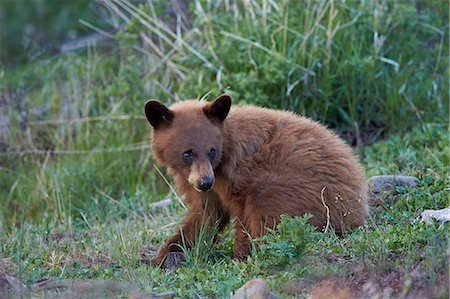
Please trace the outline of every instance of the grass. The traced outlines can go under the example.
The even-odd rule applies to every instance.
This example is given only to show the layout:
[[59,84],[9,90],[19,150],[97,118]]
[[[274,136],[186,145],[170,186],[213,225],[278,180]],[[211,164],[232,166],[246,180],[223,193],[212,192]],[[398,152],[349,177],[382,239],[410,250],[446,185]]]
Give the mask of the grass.
[[[210,98],[224,91],[230,93],[236,102],[293,110],[319,120],[337,130],[351,143],[360,146],[392,133],[402,134],[416,125],[447,121],[448,61],[448,42],[445,2],[428,2],[414,5],[388,1],[360,3],[322,2],[309,1],[276,3],[267,1],[230,4],[220,1],[213,5],[208,2],[196,1],[179,23],[162,22],[158,15],[165,9],[164,2],[137,7],[125,0],[103,1],[116,21],[122,20],[124,28],[115,35],[119,45],[108,52],[91,47],[84,52],[28,64],[16,69],[5,69],[0,72],[1,110],[3,116],[0,121],[8,124],[7,133],[0,133],[1,161],[0,197],[6,198],[0,204],[0,213],[5,228],[29,218],[35,221],[50,220],[53,216],[47,207],[58,212],[58,217],[79,219],[80,214],[99,214],[90,208],[94,204],[102,207],[109,201],[104,194],[116,198],[145,194],[154,201],[169,193],[169,189],[154,169],[149,150],[148,125],[143,116],[143,103],[149,98],[157,98],[169,103],[175,100],[202,96],[210,91]],[[377,35],[383,42],[374,39]]]
[[[425,284],[424,290],[437,298],[449,293],[442,281],[448,274],[448,224],[427,226],[416,220],[424,209],[436,209],[448,206],[448,54],[448,5],[443,1],[379,2],[255,1],[247,2],[195,1],[178,23],[170,18],[163,23],[160,16],[166,1],[137,8],[125,0],[102,1],[123,29],[114,36],[119,45],[107,51],[91,47],[82,52],[30,63],[15,69],[0,69],[0,124],[7,123],[7,130],[0,128],[0,270],[15,274],[26,284],[33,295],[42,297],[82,293],[90,295],[110,289],[116,296],[173,291],[180,297],[225,297],[252,277],[263,277],[281,297],[304,296],[319,282],[326,280],[353,292],[367,283],[383,291],[386,287],[375,283],[396,278],[401,283],[390,286],[396,297],[418,291],[415,285]],[[367,175],[392,174],[414,175],[420,179],[419,187],[411,190],[399,188],[397,196],[376,206],[366,226],[342,238],[312,231],[302,218],[286,220],[284,233],[267,237],[266,245],[254,250],[251,261],[244,265],[232,259],[232,231],[226,231],[214,247],[199,246],[189,253],[185,267],[165,272],[140,263],[141,255],[150,254],[175,228],[184,212],[165,181],[154,167],[150,152],[149,127],[143,115],[143,104],[150,96],[168,103],[186,98],[200,97],[210,92],[209,99],[224,91],[230,93],[237,102],[291,110],[310,116],[337,130],[348,142],[358,146]],[[171,197],[174,203],[167,209],[153,209],[150,203]],[[56,289],[54,282],[71,283],[67,289]],[[35,284],[42,279],[50,279],[46,289]],[[366,147],[361,146],[381,139],[385,140]],[[207,233],[202,243],[210,243]]]
[[[438,12],[448,6],[440,7],[437,2],[414,6],[405,2],[389,1],[353,3],[305,1],[285,1],[278,3],[267,1],[239,2],[231,4],[226,1],[219,1],[214,4],[207,1],[196,1],[191,25],[179,22],[177,30],[172,30],[151,13],[152,7],[135,7],[126,0],[108,2],[110,6],[121,12],[127,27],[118,37],[124,47],[136,47],[138,39],[142,37],[142,47],[168,54],[167,64],[155,63],[159,59],[143,53],[149,64],[143,67],[155,72],[147,77],[155,83],[155,90],[162,100],[201,96],[208,90],[215,94],[226,91],[242,102],[296,111],[324,121],[357,138],[357,131],[367,133],[371,137],[387,132],[401,132],[417,121],[425,121],[429,117],[447,119],[446,84],[443,76],[447,71],[447,59],[442,54],[449,51],[445,42],[449,38],[444,32],[446,16]],[[157,39],[159,43],[152,43],[153,38]]]
[[[154,210],[148,206],[148,194],[136,194],[116,199],[110,199],[95,208],[96,216],[89,214],[74,219],[62,212],[62,218],[54,214],[51,220],[33,224],[26,222],[15,228],[3,228],[0,237],[2,264],[6,272],[17,274],[27,286],[43,279],[62,282],[73,281],[89,281],[94,290],[101,280],[116,284],[116,294],[175,292],[178,297],[226,297],[248,280],[254,277],[264,278],[280,297],[308,294],[312,285],[304,285],[303,279],[311,279],[316,282],[333,277],[367,276],[365,270],[354,270],[350,265],[363,265],[381,277],[393,273],[400,273],[400,286],[391,286],[394,296],[400,296],[402,291],[414,292],[418,289],[407,289],[413,273],[426,273],[422,282],[435,297],[444,298],[449,290],[442,281],[448,268],[448,224],[427,225],[417,220],[424,209],[439,209],[447,206],[449,180],[447,173],[449,143],[446,129],[442,126],[427,126],[425,131],[419,129],[401,138],[395,136],[365,149],[364,164],[369,174],[398,173],[417,176],[420,180],[419,187],[412,189],[397,189],[398,194],[380,205],[372,208],[372,215],[365,226],[341,238],[337,237],[331,232],[325,233],[317,232],[302,218],[285,218],[280,228],[280,234],[267,236],[263,246],[255,249],[247,265],[232,259],[232,232],[227,230],[212,248],[204,244],[209,240],[205,235],[205,241],[187,253],[187,262],[179,269],[167,271],[149,267],[139,261],[143,254],[151,254],[154,245],[162,242],[175,228],[184,211],[176,201],[168,209]],[[42,297],[66,294],[64,290],[51,289],[32,293]],[[71,290],[78,291],[75,283]],[[87,294],[94,294],[88,289]]]

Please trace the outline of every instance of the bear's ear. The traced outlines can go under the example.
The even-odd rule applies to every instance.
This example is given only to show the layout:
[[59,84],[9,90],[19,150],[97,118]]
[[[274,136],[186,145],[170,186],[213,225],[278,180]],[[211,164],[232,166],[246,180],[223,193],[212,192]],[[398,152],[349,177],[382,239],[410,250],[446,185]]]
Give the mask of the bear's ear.
[[158,129],[161,125],[167,123],[167,124],[171,122],[174,117],[174,113],[164,105],[159,102],[154,100],[149,100],[145,105],[145,114],[147,119],[154,129]]
[[226,94],[222,94],[212,102],[204,106],[203,109],[204,114],[210,119],[213,120],[217,120],[221,122],[224,121],[228,114],[230,110],[231,104],[231,98],[230,96]]

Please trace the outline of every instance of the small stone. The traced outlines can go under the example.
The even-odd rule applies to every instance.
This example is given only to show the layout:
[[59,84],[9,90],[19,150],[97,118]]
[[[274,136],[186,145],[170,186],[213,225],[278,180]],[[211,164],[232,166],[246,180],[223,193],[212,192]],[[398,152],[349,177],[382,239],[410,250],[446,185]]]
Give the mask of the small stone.
[[176,293],[174,292],[163,292],[165,293],[154,294],[153,297],[154,299],[158,298],[159,299],[173,299],[175,297]]
[[169,252],[166,257],[163,263],[163,268],[168,269],[174,269],[180,267],[182,262],[186,261],[186,260],[183,253],[181,252]]
[[172,199],[171,198],[167,198],[160,201],[152,203],[149,204],[149,207],[154,209],[161,208],[165,208],[169,207],[172,201]]
[[235,293],[232,297],[232,299],[277,299],[278,297],[272,293],[270,289],[264,281],[260,279],[252,279],[245,284],[239,289]]
[[397,186],[404,187],[412,188],[417,186],[418,181],[417,177],[397,175],[383,175],[381,176],[373,176],[368,180],[368,184],[369,190],[372,196],[376,196],[381,195],[384,193],[395,193],[395,189]]
[[[10,292],[17,294],[18,294],[25,291],[26,290],[26,286],[17,278],[15,276],[8,273],[0,273],[0,293],[5,292],[5,293]],[[0,298],[2,298],[1,295]]]
[[450,221],[450,207],[447,208],[438,210],[426,210],[421,213],[421,221],[427,223],[425,224],[430,224],[434,221],[431,219],[435,219],[441,224]]

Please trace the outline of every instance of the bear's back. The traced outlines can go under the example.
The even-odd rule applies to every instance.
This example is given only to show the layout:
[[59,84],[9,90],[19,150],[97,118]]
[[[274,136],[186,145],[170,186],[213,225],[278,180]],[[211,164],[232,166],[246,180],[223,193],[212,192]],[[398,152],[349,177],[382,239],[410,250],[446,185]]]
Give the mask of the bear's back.
[[[280,111],[248,106],[232,107],[224,127],[225,136],[223,172],[232,182],[233,192],[252,198],[271,198],[264,201],[266,213],[275,216],[281,212],[294,215],[301,209],[314,215],[313,223],[317,226],[323,225],[327,205],[330,210],[334,227],[345,226],[353,227],[361,224],[367,212],[367,203],[364,174],[350,148],[334,133],[322,125],[307,118],[295,115],[290,112]],[[346,219],[342,217],[353,213],[352,217]]]

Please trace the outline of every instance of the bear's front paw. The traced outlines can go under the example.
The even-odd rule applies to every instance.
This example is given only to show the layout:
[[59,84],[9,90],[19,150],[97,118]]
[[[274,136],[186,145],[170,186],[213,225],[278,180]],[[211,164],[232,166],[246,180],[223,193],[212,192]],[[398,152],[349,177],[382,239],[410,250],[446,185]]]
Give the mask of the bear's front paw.
[[166,258],[167,253],[165,252],[158,252],[150,261],[150,265],[153,266],[163,266],[163,263]]
[[182,252],[178,252],[174,251],[176,252],[168,252],[167,254],[159,253],[150,261],[150,265],[155,266],[159,266],[164,269],[172,269],[177,268],[182,265],[180,264],[185,261],[186,261],[184,254]]
[[165,269],[172,269],[180,267],[182,263],[186,261],[186,259],[183,253],[182,252],[174,251],[175,252],[171,252],[167,253],[165,260],[163,262],[162,267]]
[[246,263],[248,259],[248,254],[246,253],[236,253],[235,252],[234,257],[241,262]]

